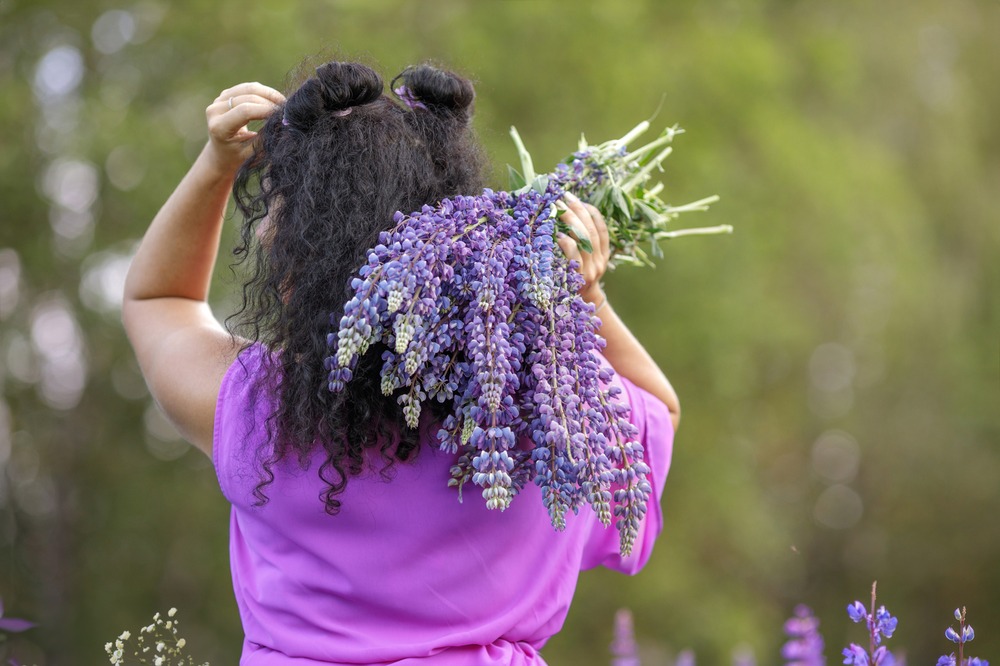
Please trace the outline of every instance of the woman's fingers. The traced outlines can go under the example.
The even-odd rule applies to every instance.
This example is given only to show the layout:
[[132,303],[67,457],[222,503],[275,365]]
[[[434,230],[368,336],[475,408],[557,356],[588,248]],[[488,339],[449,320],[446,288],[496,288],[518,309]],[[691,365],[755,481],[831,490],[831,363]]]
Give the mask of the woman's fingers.
[[606,265],[610,258],[610,244],[608,228],[603,216],[597,208],[588,203],[584,205],[590,213],[597,230],[599,241],[598,245],[595,245],[595,249],[598,249],[603,257]]
[[206,117],[210,139],[209,146],[214,160],[221,169],[228,171],[236,169],[252,150],[252,141],[258,134],[247,127],[249,122],[264,119],[273,114],[276,108],[285,101],[284,96],[276,90],[256,82],[238,84],[223,91],[206,109]]
[[209,132],[216,139],[226,141],[234,139],[243,140],[253,137],[257,134],[246,129],[246,125],[253,120],[265,119],[271,115],[277,107],[274,103],[259,96],[242,96],[244,101],[237,103],[234,97],[234,104],[230,110],[228,102],[215,102],[206,110]]
[[569,236],[561,232],[557,234],[556,240],[558,244],[567,258],[567,259],[577,261],[578,263],[582,263],[581,253],[575,240]]
[[253,136],[255,133],[240,130],[250,121],[263,119],[269,116],[277,106],[285,101],[284,96],[277,90],[256,82],[239,84],[224,90],[206,110],[211,132],[221,138],[229,138],[239,135]]
[[257,95],[241,95],[215,101],[206,109],[206,113],[209,117],[230,114],[232,119],[243,118],[256,119],[265,117],[275,110],[279,106],[267,98]]
[[238,106],[249,103],[266,105],[273,109],[278,105],[268,98],[260,95],[252,94],[243,94],[215,100],[210,107],[222,113],[234,109]]
[[585,281],[580,293],[588,295],[584,298],[597,298],[600,291],[599,282],[607,267],[609,256],[609,237],[606,224],[600,212],[591,205],[583,203],[576,197],[568,193],[564,197],[567,204],[567,209],[560,218],[582,239],[590,241],[592,252],[582,252],[577,242],[568,235],[562,234],[557,235],[557,241],[568,259],[579,261],[580,271]]
[[256,82],[244,82],[236,85],[221,92],[215,102],[223,101],[228,103],[229,98],[235,97],[241,95],[257,95],[277,104],[285,103],[285,98],[283,94],[275,89]]
[[[582,239],[590,242],[592,247],[597,245],[598,239],[597,231],[589,211],[579,199],[570,193],[566,192],[564,198],[570,210],[574,214],[576,219],[581,223],[582,227],[586,234]],[[573,230],[579,234],[579,230],[573,227],[572,223],[568,222]]]

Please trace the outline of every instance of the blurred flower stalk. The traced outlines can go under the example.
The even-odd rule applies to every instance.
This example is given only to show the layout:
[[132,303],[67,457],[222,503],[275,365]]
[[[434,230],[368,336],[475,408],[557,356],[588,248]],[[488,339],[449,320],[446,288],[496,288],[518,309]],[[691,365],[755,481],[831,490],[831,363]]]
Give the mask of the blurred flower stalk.
[[[905,658],[892,653],[882,642],[892,636],[898,625],[898,619],[883,606],[876,607],[876,583],[872,583],[870,607],[857,600],[847,606],[847,613],[852,622],[865,624],[868,635],[867,646],[852,643],[842,651],[843,664],[850,666],[906,666]],[[819,630],[819,621],[806,605],[798,605],[783,627],[789,640],[783,645],[781,653],[784,666],[825,666],[824,642]],[[616,614],[611,666],[640,666],[639,647],[635,639],[631,613],[623,608]],[[976,633],[966,620],[966,609],[962,607],[954,611],[954,617],[959,623],[958,631],[950,627],[944,632],[947,639],[958,645],[958,656],[953,653],[939,657],[936,666],[990,666],[988,661],[975,657],[964,658],[964,645],[974,639]],[[694,652],[686,648],[671,662],[671,666],[695,666]],[[745,649],[734,652],[733,666],[744,666],[755,662]]]

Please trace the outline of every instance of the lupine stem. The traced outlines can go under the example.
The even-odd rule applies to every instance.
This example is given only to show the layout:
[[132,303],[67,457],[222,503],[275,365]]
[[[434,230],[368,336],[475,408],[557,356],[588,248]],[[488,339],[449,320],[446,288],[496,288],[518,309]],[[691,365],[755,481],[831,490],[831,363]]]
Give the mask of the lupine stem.
[[531,183],[535,178],[535,174],[532,159],[515,127],[513,125],[509,131],[517,149],[522,168],[522,175],[527,183]]
[[627,192],[631,192],[637,185],[645,180],[654,169],[659,167],[664,159],[671,154],[673,150],[673,146],[668,146],[655,157],[622,185],[621,189]]
[[872,583],[871,597],[870,618],[868,621],[869,625],[869,633],[870,641],[869,652],[870,664],[875,665],[875,638],[876,634],[875,613],[876,594],[877,580]]
[[616,145],[619,149],[628,145],[634,139],[647,131],[650,125],[649,121],[643,121],[627,133],[616,142]]
[[671,135],[662,136],[646,145],[631,152],[623,157],[623,162],[628,163],[634,161],[640,157],[661,146],[670,143],[673,137],[671,133]]
[[958,666],[963,666],[964,662],[965,625],[966,621],[966,608],[963,606],[961,610],[960,619],[959,618],[960,625],[959,636],[960,638],[958,652]]
[[723,233],[731,233],[734,228],[730,225],[720,225],[713,227],[704,227],[657,232],[653,237],[659,239],[668,239],[692,235],[707,235]]
[[[696,211],[704,211],[708,210],[708,206],[720,200],[717,194],[700,200],[679,206],[667,206],[667,213],[678,213]],[[729,227],[730,231],[733,228]]]

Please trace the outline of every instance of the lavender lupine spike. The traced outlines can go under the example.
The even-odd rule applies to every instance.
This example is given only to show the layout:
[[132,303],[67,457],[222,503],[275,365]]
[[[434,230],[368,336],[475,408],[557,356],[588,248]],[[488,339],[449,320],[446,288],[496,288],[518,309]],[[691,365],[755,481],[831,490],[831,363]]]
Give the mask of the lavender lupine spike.
[[753,650],[749,646],[743,645],[737,647],[732,654],[732,666],[757,666],[757,661]]
[[4,607],[2,599],[0,599],[0,632],[13,633],[17,633],[26,631],[38,625],[30,621],[18,618],[8,617],[4,615]]
[[611,666],[640,666],[638,647],[635,639],[633,618],[631,612],[626,609],[619,609],[615,615],[614,640],[610,647],[612,655]]
[[696,666],[696,661],[694,652],[690,649],[685,649],[678,654],[674,662],[674,666]]
[[[591,307],[578,295],[584,279],[554,239],[557,232],[573,233],[584,252],[592,250],[580,230],[570,229],[559,218],[562,198],[568,191],[596,205],[607,217],[614,260],[650,263],[638,243],[657,240],[681,232],[665,232],[664,224],[682,212],[705,209],[706,201],[673,208],[658,198],[659,188],[646,188],[646,180],[668,153],[664,148],[678,131],[674,127],[643,148],[627,152],[625,139],[582,148],[552,173],[536,177],[523,144],[519,144],[531,182],[513,193],[485,190],[478,196],[457,196],[409,214],[396,213],[392,230],[382,232],[350,286],[354,292],[328,341],[331,353],[325,361],[330,391],[341,391],[352,378],[359,358],[376,342],[383,344],[381,390],[401,404],[407,426],[417,428],[425,401],[436,400],[451,408],[437,433],[439,448],[457,455],[448,484],[461,490],[468,481],[480,487],[489,508],[504,510],[530,478],[539,486],[554,527],[564,529],[567,513],[589,503],[606,526],[614,521],[620,534],[623,557],[631,553],[652,491],[636,427],[629,422],[629,407],[620,400],[621,389],[610,385],[614,373],[601,367],[599,354],[604,345]],[[645,125],[625,137],[634,138]]]
[[957,659],[954,652],[940,657],[936,666],[990,666],[987,661],[976,657],[964,658],[964,650],[965,644],[975,639],[975,633],[971,625],[966,623],[966,607],[961,607],[954,610],[954,616],[959,623],[959,630],[955,631],[950,625],[944,633],[947,639],[958,644],[958,654]]
[[847,607],[847,612],[852,621],[856,623],[865,622],[868,630],[869,642],[867,649],[857,644],[853,643],[843,650],[844,664],[859,666],[891,666],[895,661],[894,657],[881,642],[883,637],[890,638],[894,632],[898,623],[897,618],[893,616],[886,610],[885,606],[875,607],[877,582],[873,582],[871,593],[871,605],[868,611],[860,601],[855,601]]
[[813,614],[810,608],[804,605],[799,605],[794,610],[794,615],[784,624],[784,630],[789,639],[782,648],[782,657],[786,662],[786,666],[823,666],[826,661],[823,654],[824,644],[822,637],[818,631],[819,621]]

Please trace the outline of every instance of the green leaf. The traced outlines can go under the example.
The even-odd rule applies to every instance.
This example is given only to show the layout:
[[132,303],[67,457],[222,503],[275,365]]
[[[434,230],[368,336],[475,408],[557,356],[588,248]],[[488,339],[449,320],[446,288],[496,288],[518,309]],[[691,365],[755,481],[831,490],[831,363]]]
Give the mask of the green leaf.
[[523,174],[526,182],[534,180],[535,176],[532,159],[525,147],[515,127],[512,126],[510,130],[511,136],[515,143],[518,152]]
[[539,175],[532,180],[531,184],[531,188],[540,194],[544,194],[546,190],[548,185],[549,179],[547,175]]
[[611,207],[610,194],[610,187],[605,184],[598,187],[593,193],[591,197],[592,204],[599,209],[602,213],[609,212]]
[[507,165],[510,184],[510,190],[513,191],[523,188],[526,184],[524,176],[516,169],[510,165]]
[[593,247],[589,239],[588,231],[581,221],[577,217],[573,216],[571,220],[572,231],[576,238],[577,245],[584,251],[589,252],[587,253],[593,252]]
[[659,245],[655,237],[651,237],[651,252],[654,257],[660,259],[664,257],[662,250]]
[[658,225],[663,221],[664,215],[656,210],[648,203],[639,199],[633,199],[633,204],[635,208],[635,212],[639,214],[641,218],[649,222],[654,225]]
[[620,210],[624,219],[630,220],[632,217],[632,207],[628,198],[619,187],[615,187],[611,189],[612,200],[616,208]]

